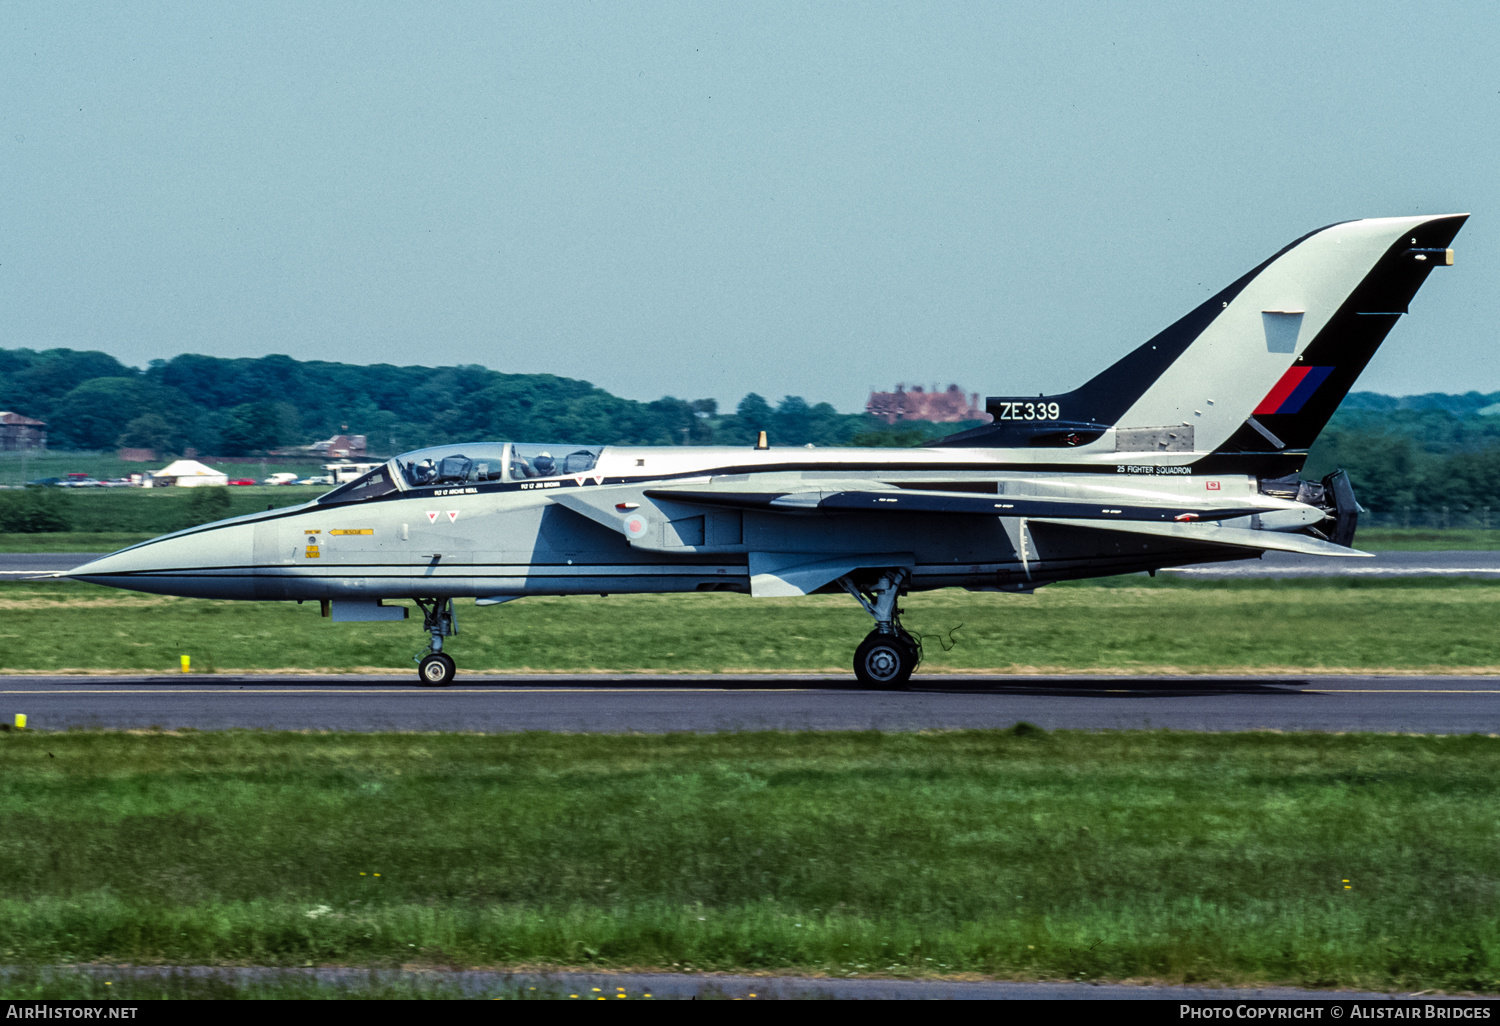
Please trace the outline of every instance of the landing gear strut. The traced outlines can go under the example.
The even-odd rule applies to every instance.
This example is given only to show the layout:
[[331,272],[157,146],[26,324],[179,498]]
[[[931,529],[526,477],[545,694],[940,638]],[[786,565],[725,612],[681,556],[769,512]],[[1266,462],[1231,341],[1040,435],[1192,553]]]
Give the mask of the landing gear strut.
[[856,649],[853,668],[857,679],[867,687],[878,689],[894,689],[905,684],[919,664],[922,656],[920,641],[901,626],[899,618],[902,611],[896,604],[900,594],[908,585],[911,573],[903,568],[884,572],[872,588],[862,589],[847,575],[837,582],[875,618],[876,627]]
[[456,672],[456,665],[453,659],[442,651],[444,637],[458,634],[452,599],[415,599],[424,616],[423,629],[430,633],[430,646],[413,659],[418,662],[418,678],[424,686],[441,687],[451,684]]

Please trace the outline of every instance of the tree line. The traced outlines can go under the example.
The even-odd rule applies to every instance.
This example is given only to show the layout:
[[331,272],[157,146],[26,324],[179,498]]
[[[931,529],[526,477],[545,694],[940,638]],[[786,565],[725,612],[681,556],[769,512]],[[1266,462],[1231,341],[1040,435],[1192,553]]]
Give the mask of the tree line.
[[[0,407],[48,421],[49,446],[62,449],[152,448],[165,455],[193,449],[205,455],[242,456],[303,444],[338,433],[365,434],[374,453],[389,454],[430,445],[479,439],[575,442],[581,444],[752,444],[758,431],[767,430],[774,445],[915,446],[973,424],[885,423],[866,414],[841,414],[830,405],[788,395],[775,404],[752,392],[731,411],[721,411],[714,400],[665,397],[647,403],[618,397],[587,382],[548,374],[508,374],[477,366],[427,368],[295,360],[287,356],[233,359],[185,354],[137,370],[100,351],[0,349]],[[1385,513],[1409,509],[1500,510],[1500,393],[1393,397],[1372,393],[1351,393],[1315,446],[1304,475],[1313,479],[1340,467],[1348,471],[1362,505]],[[7,517],[45,520],[50,513],[19,507]]]
[[1315,443],[1303,476],[1314,479],[1341,467],[1348,472],[1358,500],[1366,508],[1383,513],[1448,509],[1470,513],[1486,509],[1500,512],[1500,408],[1484,414],[1500,397],[1471,394],[1467,403],[1437,404],[1436,399],[1460,400],[1466,397],[1390,397],[1361,393],[1350,396]]
[[0,349],[0,407],[47,421],[51,448],[87,450],[133,447],[178,454],[190,448],[207,455],[244,456],[304,444],[339,433],[367,435],[372,452],[388,454],[436,444],[474,439],[560,441],[584,444],[749,444],[765,429],[777,445],[911,445],[974,425],[887,424],[866,414],[841,414],[830,405],[788,395],[775,404],[752,392],[731,412],[720,411],[716,400],[667,397],[648,402],[620,398],[585,381],[546,374],[506,374],[475,365],[436,368],[295,360],[281,355],[231,360],[188,353],[137,369],[99,351]]

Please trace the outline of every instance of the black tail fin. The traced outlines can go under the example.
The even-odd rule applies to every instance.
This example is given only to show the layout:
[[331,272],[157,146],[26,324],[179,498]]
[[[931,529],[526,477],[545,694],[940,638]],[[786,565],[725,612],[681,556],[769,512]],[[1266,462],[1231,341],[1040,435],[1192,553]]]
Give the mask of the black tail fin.
[[1448,246],[1468,215],[1342,221],[1300,238],[1078,389],[1061,395],[987,400],[996,422],[931,443],[938,446],[1073,447],[1097,453],[1129,453],[1131,462],[1152,453],[1211,472],[1277,475],[1299,471],[1306,451],[1433,267],[1452,262]]
[[1206,472],[1240,472],[1274,476],[1300,470],[1310,448],[1400,317],[1408,312],[1410,302],[1434,268],[1453,264],[1450,245],[1469,215],[1451,215],[1423,221],[1397,238],[1290,366],[1251,411],[1243,426],[1198,465]]

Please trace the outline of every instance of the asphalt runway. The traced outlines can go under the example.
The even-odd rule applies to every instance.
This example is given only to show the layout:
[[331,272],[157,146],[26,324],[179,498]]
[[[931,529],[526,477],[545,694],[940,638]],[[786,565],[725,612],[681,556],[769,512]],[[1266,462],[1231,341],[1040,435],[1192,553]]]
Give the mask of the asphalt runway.
[[606,675],[462,676],[449,689],[423,689],[412,676],[0,676],[0,720],[8,724],[21,712],[33,728],[244,728],[370,731],[378,730],[507,732],[533,730],[598,733],[643,733],[765,730],[907,730],[1007,727],[1024,720],[1046,728],[1139,729],[1500,733],[1500,677],[1291,675],[1258,677],[920,675],[908,691],[859,691],[850,676],[768,675]]

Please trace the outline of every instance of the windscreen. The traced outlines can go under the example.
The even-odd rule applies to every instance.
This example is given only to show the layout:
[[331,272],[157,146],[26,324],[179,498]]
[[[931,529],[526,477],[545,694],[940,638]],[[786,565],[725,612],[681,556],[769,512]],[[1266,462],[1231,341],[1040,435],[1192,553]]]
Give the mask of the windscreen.
[[382,466],[319,497],[316,501],[321,504],[353,502],[363,501],[381,496],[397,490],[397,486],[391,476],[388,466]]

